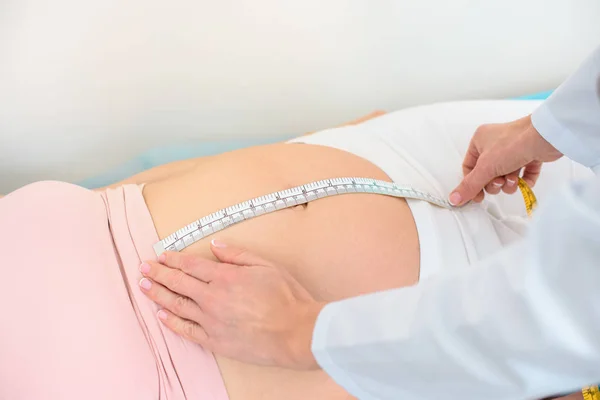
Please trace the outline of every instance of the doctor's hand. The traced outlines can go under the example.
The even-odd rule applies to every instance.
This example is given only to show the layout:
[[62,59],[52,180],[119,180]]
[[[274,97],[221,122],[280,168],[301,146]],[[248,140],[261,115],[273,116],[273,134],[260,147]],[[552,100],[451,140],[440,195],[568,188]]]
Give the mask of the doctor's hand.
[[542,163],[555,161],[563,155],[541,136],[531,122],[531,116],[527,116],[518,120],[507,123],[483,125],[478,128],[472,138],[463,163],[463,180],[457,188],[451,193],[449,200],[454,205],[461,205],[471,200],[478,202],[482,201],[484,196],[484,190],[490,194],[497,194],[501,191],[510,194],[514,193],[518,188],[517,181],[521,173],[524,180],[529,186],[534,186],[540,174]]
[[149,298],[164,308],[157,315],[166,326],[178,334],[201,345],[206,349],[222,356],[253,364],[301,369],[317,369],[318,367],[311,350],[312,335],[317,316],[324,305],[318,302],[285,270],[245,250],[213,241],[211,249],[220,262],[210,260],[193,255],[167,251],[159,258],[159,262],[145,262],[139,267],[144,277],[140,282],[140,288]]

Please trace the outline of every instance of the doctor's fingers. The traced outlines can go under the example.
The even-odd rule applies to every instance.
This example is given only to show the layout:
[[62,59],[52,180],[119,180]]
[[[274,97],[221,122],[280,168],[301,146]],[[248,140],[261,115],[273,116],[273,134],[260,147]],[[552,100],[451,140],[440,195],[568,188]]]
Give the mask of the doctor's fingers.
[[504,178],[500,177],[494,179],[489,183],[485,186],[485,191],[490,194],[498,194],[502,189],[506,182]]
[[482,156],[477,159],[477,163],[474,167],[470,164],[475,156],[473,155],[469,159],[465,158],[465,162],[463,165],[463,172],[464,176],[461,182],[453,191],[449,197],[451,204],[456,205],[462,205],[471,200],[478,201],[483,199],[482,191],[485,189],[490,193],[494,194],[501,189],[501,186],[495,187],[492,183],[498,179],[497,183],[504,183],[503,174],[498,174],[496,169],[494,160],[487,156]]
[[160,255],[158,261],[162,264],[171,268],[181,270],[187,274],[207,283],[213,280],[219,265],[217,262],[197,255],[180,253],[180,252],[167,251]]
[[201,322],[204,318],[203,312],[196,302],[189,298],[175,293],[171,291],[162,285],[147,278],[142,278],[139,282],[140,290],[150,299],[162,307],[182,318],[199,322]]
[[523,180],[531,187],[533,187],[537,181],[540,175],[543,163],[538,161],[534,161],[526,165],[524,171],[523,176]]
[[517,170],[512,173],[507,175],[504,177],[506,182],[502,189],[503,192],[507,194],[513,194],[517,191],[518,187],[517,183],[519,176],[520,170]]
[[140,267],[140,272],[147,278],[149,278],[153,281],[159,283],[174,292],[195,300],[199,296],[208,289],[207,283],[187,274],[179,269],[171,268],[156,262],[149,261],[143,263]]
[[485,187],[485,191],[489,194],[495,195],[500,193],[501,191],[508,194],[513,194],[517,191],[518,187],[517,182],[519,175],[520,169],[502,177],[498,177],[494,179],[489,183]]
[[177,315],[165,310],[161,310],[156,314],[165,326],[175,333],[185,338],[202,346],[206,350],[215,353],[215,344],[207,332],[204,325],[193,320],[182,318]]
[[485,195],[484,191],[480,191],[473,199],[472,201],[476,203],[481,203],[483,200],[485,196]]

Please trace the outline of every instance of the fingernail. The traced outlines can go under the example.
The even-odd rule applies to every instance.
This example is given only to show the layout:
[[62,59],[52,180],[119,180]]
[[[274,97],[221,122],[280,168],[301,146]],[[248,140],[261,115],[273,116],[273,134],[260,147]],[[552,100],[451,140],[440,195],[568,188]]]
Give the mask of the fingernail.
[[460,204],[462,200],[462,196],[458,192],[454,192],[449,196],[449,200],[452,205],[455,206]]
[[502,183],[494,182],[493,181],[493,186],[498,187],[502,187],[503,185]]
[[139,286],[142,288],[146,290],[148,290],[150,289],[152,285],[151,281],[145,278],[142,278],[139,282]]
[[213,239],[212,241],[211,239],[211,244],[215,247],[219,248],[223,248],[227,247],[226,244],[215,239]]
[[167,254],[163,253],[158,257],[158,261],[161,263],[165,263],[166,261],[166,255]]
[[149,264],[144,262],[144,263],[141,264],[139,269],[141,273],[145,274],[149,273],[151,268]]
[[159,310],[157,313],[158,318],[163,321],[166,321],[167,317],[167,313],[163,310]]
[[508,187],[509,186],[513,186],[516,182],[515,180],[507,179],[506,179]]

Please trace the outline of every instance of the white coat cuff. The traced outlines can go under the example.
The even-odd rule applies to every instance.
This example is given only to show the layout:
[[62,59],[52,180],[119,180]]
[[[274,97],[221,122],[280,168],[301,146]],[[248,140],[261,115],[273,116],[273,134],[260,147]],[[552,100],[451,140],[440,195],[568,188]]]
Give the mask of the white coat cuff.
[[362,390],[349,374],[337,365],[330,356],[328,349],[332,344],[329,343],[328,333],[332,318],[339,306],[337,303],[331,303],[324,307],[317,318],[313,334],[311,350],[316,360],[319,365],[337,384],[341,386],[352,395],[362,400],[374,399],[372,396]]
[[542,103],[531,115],[531,121],[534,127],[542,137],[565,156],[588,167],[594,167],[597,161],[598,155],[596,154],[572,132],[557,120],[552,113],[546,103]]

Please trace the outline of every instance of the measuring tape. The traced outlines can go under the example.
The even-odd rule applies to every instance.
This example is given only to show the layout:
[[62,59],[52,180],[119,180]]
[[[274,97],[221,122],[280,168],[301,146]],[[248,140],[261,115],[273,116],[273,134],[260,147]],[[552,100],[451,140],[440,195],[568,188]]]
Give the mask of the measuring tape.
[[411,187],[374,179],[353,177],[322,180],[269,194],[222,209],[195,221],[180,229],[157,243],[153,247],[157,256],[166,251],[179,251],[206,237],[237,223],[265,214],[307,203],[321,198],[350,193],[371,193],[403,198],[409,198],[423,200],[441,207],[450,209],[454,207],[446,200],[429,194]]
[[[449,209],[453,208],[449,201],[411,187],[374,179],[353,177],[322,180],[269,194],[222,209],[195,221],[180,229],[157,243],[153,247],[157,256],[166,251],[179,251],[204,238],[235,224],[261,215],[310,202],[321,198],[350,193],[371,193],[403,198],[423,200],[441,207]],[[538,202],[530,188],[523,180],[519,179],[519,187],[524,197],[528,216]]]
[[600,391],[598,386],[594,386],[590,387],[587,387],[582,390],[582,393],[584,400],[600,400]]
[[524,180],[520,176],[518,179],[518,186],[520,190],[524,200],[526,209],[528,216],[532,215],[533,211],[537,206],[537,200],[532,190]]

